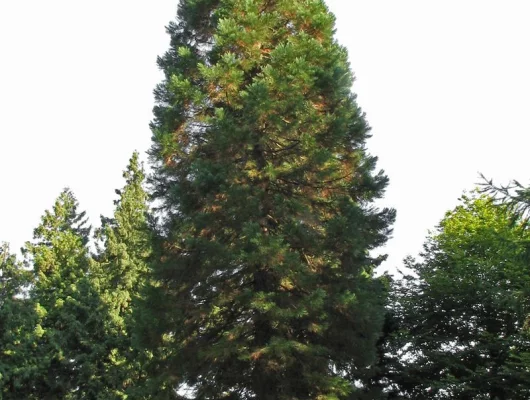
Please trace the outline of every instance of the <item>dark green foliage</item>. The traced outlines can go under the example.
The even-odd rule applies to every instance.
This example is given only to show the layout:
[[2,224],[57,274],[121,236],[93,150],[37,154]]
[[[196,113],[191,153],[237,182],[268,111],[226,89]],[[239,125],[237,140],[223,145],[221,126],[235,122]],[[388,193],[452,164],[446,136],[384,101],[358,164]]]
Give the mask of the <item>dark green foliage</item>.
[[402,348],[408,343],[403,341],[403,336],[399,333],[403,327],[399,307],[391,300],[395,300],[395,292],[391,290],[398,285],[390,276],[387,275],[382,278],[386,281],[389,292],[387,298],[387,310],[383,326],[382,332],[377,344],[377,359],[369,377],[366,387],[363,399],[370,400],[403,399],[400,388],[397,382],[402,375],[402,365],[401,360]]
[[6,400],[11,399],[29,399],[31,391],[27,388],[34,368],[30,354],[33,350],[34,334],[32,327],[36,321],[36,316],[32,303],[24,294],[31,281],[31,275],[16,259],[14,255],[10,254],[8,244],[3,244],[0,248],[0,399]]
[[25,253],[29,264],[33,267],[33,283],[29,293],[38,317],[34,330],[36,338],[31,356],[34,360],[35,369],[30,387],[33,398],[42,399],[96,399],[102,388],[101,363],[106,353],[105,345],[104,314],[97,289],[92,281],[93,267],[87,248],[90,228],[85,227],[84,213],[77,212],[78,204],[70,190],[65,190],[60,195],[51,211],[46,211],[39,226],[34,230],[34,241],[26,245]]
[[409,399],[528,399],[530,395],[530,371],[528,361],[530,338],[526,321],[530,311],[530,277],[526,255],[530,237],[525,225],[517,221],[501,207],[496,206],[489,197],[464,197],[460,206],[447,214],[436,233],[429,238],[420,262],[409,259],[406,264],[420,279],[407,278],[397,289],[395,311],[401,318],[401,333],[396,336],[395,347],[405,349],[402,355],[403,370],[393,378]]
[[370,202],[382,195],[388,179],[382,173],[374,174],[375,160],[363,148],[370,131],[351,91],[352,78],[345,50],[333,40],[334,19],[321,0],[197,0],[181,2],[178,23],[170,25],[171,49],[158,61],[167,78],[157,89],[152,152],[155,170],[152,180],[155,198],[160,202],[166,239],[157,251],[156,280],[148,303],[158,323],[148,334],[151,344],[166,355],[160,364],[176,385],[189,384],[198,399],[353,399],[360,395],[353,382],[364,380],[374,359],[384,315],[385,291],[381,283],[373,279],[372,271],[383,258],[373,259],[368,252],[386,241],[395,212],[375,209]]

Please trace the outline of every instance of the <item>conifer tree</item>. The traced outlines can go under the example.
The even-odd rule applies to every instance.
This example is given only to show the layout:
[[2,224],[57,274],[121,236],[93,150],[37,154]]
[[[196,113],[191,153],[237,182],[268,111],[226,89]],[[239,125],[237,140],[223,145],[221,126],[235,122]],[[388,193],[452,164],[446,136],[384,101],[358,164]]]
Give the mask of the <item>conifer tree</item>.
[[102,389],[101,363],[106,353],[105,347],[104,314],[97,289],[93,281],[92,264],[87,247],[90,229],[86,227],[85,212],[78,212],[78,203],[71,191],[66,189],[60,194],[51,211],[46,211],[39,226],[34,230],[34,241],[26,244],[27,262],[33,267],[34,279],[30,294],[38,315],[38,320],[34,329],[38,338],[35,344],[33,355],[38,370],[31,385],[32,395],[39,399],[97,399]]
[[106,398],[130,398],[131,392],[137,391],[141,381],[145,379],[143,364],[146,360],[140,349],[136,349],[133,341],[134,331],[133,310],[138,302],[148,278],[148,259],[151,255],[151,237],[148,218],[147,194],[143,187],[145,176],[138,159],[139,155],[135,151],[123,175],[125,182],[124,188],[116,191],[120,198],[115,201],[115,210],[113,218],[102,218],[102,227],[97,237],[103,241],[103,248],[99,257],[99,271],[102,299],[107,306],[110,320],[106,339],[110,350],[108,368],[106,376],[108,382]]
[[370,400],[379,400],[402,399],[401,388],[397,382],[398,378],[402,376],[402,371],[401,356],[403,347],[407,346],[409,342],[403,343],[403,337],[399,335],[403,327],[399,312],[399,308],[396,304],[396,299],[395,287],[399,285],[394,279],[387,275],[381,278],[386,280],[389,292],[387,298],[386,313],[381,336],[377,344],[377,358],[365,389],[363,399]]
[[151,156],[155,171],[152,177],[154,198],[159,202],[165,237],[154,266],[157,282],[148,303],[157,322],[149,338],[165,352],[162,364],[175,386],[197,399],[357,399],[362,394],[357,389],[373,364],[384,315],[384,289],[371,273],[384,257],[372,258],[369,251],[386,242],[394,215],[393,210],[374,208],[373,200],[382,196],[388,178],[381,172],[375,174],[376,160],[364,148],[370,130],[350,88],[353,80],[345,50],[333,39],[334,19],[322,0],[181,0],[176,23],[170,24],[171,48],[158,62],[166,78],[155,90],[156,102]]
[[35,338],[32,329],[36,321],[33,305],[24,293],[31,281],[31,275],[10,252],[8,244],[3,244],[0,248],[0,399],[6,400],[27,399],[32,398],[27,386],[34,369],[31,355]]
[[518,180],[512,180],[508,185],[497,185],[490,179],[486,179],[484,175],[481,175],[482,179],[481,188],[481,192],[492,196],[496,203],[503,206],[516,217],[528,223],[530,216],[530,187],[522,185]]

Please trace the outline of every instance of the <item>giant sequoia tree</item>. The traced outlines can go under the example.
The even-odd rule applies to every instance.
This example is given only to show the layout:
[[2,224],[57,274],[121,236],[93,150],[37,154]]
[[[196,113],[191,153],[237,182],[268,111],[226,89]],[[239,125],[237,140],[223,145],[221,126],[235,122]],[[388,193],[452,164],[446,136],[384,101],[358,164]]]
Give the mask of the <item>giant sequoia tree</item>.
[[155,268],[158,283],[149,303],[159,325],[150,337],[164,352],[163,366],[176,385],[186,386],[196,399],[353,399],[374,358],[375,347],[382,325],[383,290],[371,274],[382,258],[373,259],[369,252],[386,241],[395,212],[375,209],[371,201],[382,196],[388,178],[382,173],[374,173],[376,161],[365,149],[369,128],[351,90],[352,80],[345,50],[333,40],[334,19],[322,0],[183,0],[180,4],[177,22],[170,25],[171,49],[158,61],[166,79],[157,87],[152,151],[155,170],[152,182],[164,222],[165,236]]

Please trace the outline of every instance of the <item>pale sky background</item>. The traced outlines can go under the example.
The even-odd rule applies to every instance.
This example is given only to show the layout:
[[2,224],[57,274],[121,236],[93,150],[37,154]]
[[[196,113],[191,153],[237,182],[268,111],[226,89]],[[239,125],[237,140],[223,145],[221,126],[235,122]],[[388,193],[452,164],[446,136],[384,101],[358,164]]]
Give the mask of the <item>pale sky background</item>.
[[[383,203],[398,209],[398,217],[393,238],[384,250],[391,255],[384,268],[394,269],[407,254],[417,254],[428,231],[435,226],[447,210],[454,207],[463,190],[474,188],[479,171],[503,183],[513,178],[529,183],[528,150],[530,130],[530,2],[523,0],[446,0],[442,1],[408,0],[327,0],[328,5],[337,16],[337,39],[348,48],[352,68],[357,78],[354,89],[372,127],[373,138],[367,143],[370,152],[380,157],[379,166],[389,174],[391,183]],[[135,148],[144,154],[150,145],[149,124],[153,102],[152,90],[162,77],[155,64],[156,56],[164,52],[169,44],[164,27],[176,14],[177,0],[0,0],[0,241],[9,241],[15,250],[32,237],[32,231],[45,209],[50,207],[63,187],[70,186],[96,226],[100,214],[111,215],[115,189],[123,185],[121,174]]]

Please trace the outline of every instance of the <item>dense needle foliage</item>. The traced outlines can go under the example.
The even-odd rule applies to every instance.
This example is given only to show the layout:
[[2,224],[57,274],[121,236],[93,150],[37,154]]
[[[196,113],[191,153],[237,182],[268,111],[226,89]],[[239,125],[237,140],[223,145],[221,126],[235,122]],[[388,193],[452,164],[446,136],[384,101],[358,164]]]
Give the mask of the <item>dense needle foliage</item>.
[[34,350],[33,344],[35,337],[31,327],[36,321],[36,315],[30,301],[24,297],[24,292],[31,281],[31,274],[24,269],[22,265],[10,251],[7,244],[3,244],[0,248],[0,399],[8,400],[13,399],[30,398],[28,387],[30,377],[36,366],[33,362],[32,357],[28,357]]
[[355,398],[356,382],[362,382],[373,360],[383,318],[384,291],[381,283],[372,277],[372,271],[382,260],[371,258],[368,251],[385,243],[395,212],[373,208],[372,201],[382,196],[388,178],[374,171],[376,160],[364,148],[369,129],[351,91],[352,78],[345,50],[333,40],[334,19],[321,0],[181,1],[178,23],[170,25],[171,48],[159,62],[167,78],[157,89],[152,155],[156,169],[153,179],[154,194],[161,203],[166,238],[154,269],[160,285],[151,298],[159,318],[158,345],[168,349],[167,373],[174,376],[175,385],[186,385],[201,399],[231,398],[236,399]]
[[151,255],[151,235],[148,223],[148,215],[147,194],[143,186],[145,175],[139,160],[139,155],[135,151],[123,175],[125,186],[116,192],[119,197],[115,202],[115,210],[113,218],[102,218],[102,227],[97,233],[101,248],[97,258],[97,277],[101,301],[105,304],[108,322],[106,330],[106,342],[108,354],[105,376],[107,383],[100,398],[119,399],[128,399],[142,391],[138,387],[144,382],[146,375],[144,366],[147,355],[134,345],[134,329],[135,323],[133,311],[140,301],[143,289],[148,281],[148,260]]
[[89,255],[88,247],[90,228],[86,227],[85,212],[78,212],[78,203],[71,191],[65,190],[60,194],[51,211],[46,211],[41,220],[41,224],[35,229],[33,242],[27,242],[25,251],[27,262],[32,264],[34,277],[30,291],[30,297],[38,317],[34,330],[37,337],[32,355],[36,360],[35,364],[38,372],[31,384],[32,398],[45,399],[50,398],[73,399],[96,399],[101,387],[101,360],[105,355],[104,341],[105,337],[103,314],[97,289],[92,279],[94,265]]

